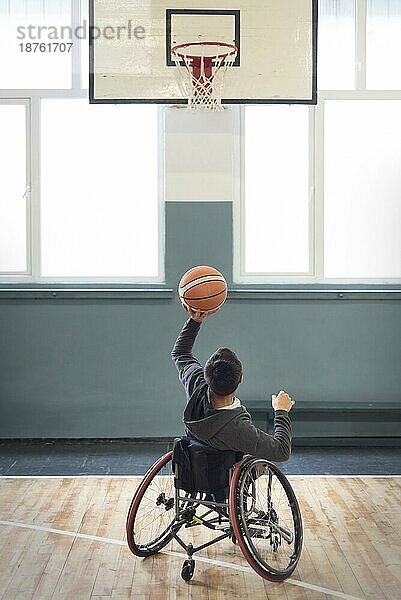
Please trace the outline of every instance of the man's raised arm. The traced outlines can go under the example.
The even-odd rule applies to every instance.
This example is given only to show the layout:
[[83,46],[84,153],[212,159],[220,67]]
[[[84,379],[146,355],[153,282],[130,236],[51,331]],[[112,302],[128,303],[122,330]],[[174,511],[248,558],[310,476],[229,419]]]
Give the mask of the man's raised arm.
[[188,367],[194,366],[201,367],[199,361],[193,356],[192,351],[195,340],[200,328],[200,323],[191,318],[187,320],[177,338],[171,353],[171,357],[175,364],[179,373],[181,379]]
[[193,346],[201,324],[213,312],[203,312],[199,310],[194,310],[183,304],[183,306],[190,316],[184,325],[172,349],[171,356],[177,368],[181,382],[184,386],[188,401],[191,396],[196,386],[200,383],[205,383],[204,379],[203,368],[197,359],[193,356],[192,352]]

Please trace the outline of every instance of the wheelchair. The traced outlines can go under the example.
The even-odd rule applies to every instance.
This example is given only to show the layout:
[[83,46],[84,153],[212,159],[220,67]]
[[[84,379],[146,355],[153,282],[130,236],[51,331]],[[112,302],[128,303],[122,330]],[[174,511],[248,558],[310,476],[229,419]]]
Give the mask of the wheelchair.
[[[161,551],[171,540],[176,540],[188,555],[180,573],[185,582],[193,577],[195,566],[194,553],[227,538],[239,546],[245,558],[254,571],[263,578],[275,582],[284,581],[292,574],[300,558],[303,540],[302,518],[298,502],[289,481],[275,465],[265,459],[239,455],[235,452],[218,450],[190,437],[175,438],[173,449],[156,461],[146,474],[135,493],[128,512],[126,526],[127,542],[132,553],[139,557],[147,557]],[[212,540],[197,546],[185,543],[179,533],[182,528],[190,528],[203,526],[217,533]]]

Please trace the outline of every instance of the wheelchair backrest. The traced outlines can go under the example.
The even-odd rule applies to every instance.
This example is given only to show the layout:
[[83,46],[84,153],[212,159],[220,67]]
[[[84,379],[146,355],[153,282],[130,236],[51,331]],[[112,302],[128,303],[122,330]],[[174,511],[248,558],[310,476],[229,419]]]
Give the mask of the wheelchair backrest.
[[226,451],[219,450],[199,441],[186,436],[174,439],[173,454],[173,466],[175,474],[175,486],[190,493],[200,492],[213,493],[225,491],[229,486],[229,473],[232,466],[239,460],[242,455],[230,450]]

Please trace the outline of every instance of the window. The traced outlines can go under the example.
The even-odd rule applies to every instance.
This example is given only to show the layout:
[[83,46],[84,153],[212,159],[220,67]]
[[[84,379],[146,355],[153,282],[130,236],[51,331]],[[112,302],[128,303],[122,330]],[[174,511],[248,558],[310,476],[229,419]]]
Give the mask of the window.
[[[309,263],[309,213],[308,108],[301,106],[283,107],[276,105],[245,110],[244,139],[244,193],[246,200],[242,217],[244,226],[245,242],[246,271],[281,273],[308,273],[310,268]],[[285,231],[285,243],[283,237]]]
[[12,0],[12,2],[0,2],[0,54],[8,60],[2,60],[1,75],[1,86],[5,89],[66,89],[71,87],[72,75],[72,48],[68,46],[64,52],[55,52],[41,51],[40,47],[33,44],[45,44],[54,42],[56,29],[60,38],[56,40],[61,43],[70,43],[69,29],[72,25],[72,0],[43,0],[39,2],[34,0]]
[[[161,187],[159,183],[159,109],[153,105],[89,105],[86,88],[88,80],[88,0],[14,0],[0,3],[0,47],[9,59],[2,66],[0,110],[0,153],[1,167],[0,190],[0,282],[155,282],[162,281],[161,248]],[[68,45],[62,52],[33,51],[34,43],[49,43],[50,38]],[[86,39],[82,39],[86,24]]]
[[318,85],[320,89],[355,89],[355,4],[354,0],[320,0],[319,6],[318,29]]
[[324,270],[326,277],[343,278],[398,278],[401,274],[401,100],[348,100],[342,101],[327,101],[325,106],[324,199],[324,227],[325,235]]
[[321,0],[319,4],[318,103],[317,107],[273,106],[242,108],[241,160],[244,179],[236,211],[236,245],[239,249],[235,257],[234,279],[243,283],[400,283],[401,277],[401,83],[398,57],[401,50],[401,3],[397,0]]
[[42,275],[46,277],[67,276],[127,277],[131,276],[158,277],[158,210],[157,147],[157,120],[154,107],[145,106],[138,109],[128,105],[89,105],[85,99],[65,100],[43,100],[41,138],[43,172],[41,178],[41,241]]
[[401,89],[401,72],[399,64],[401,53],[401,0],[367,0],[367,32],[366,39],[367,61],[367,89]]
[[0,163],[1,167],[0,188],[0,271],[11,273],[26,273],[27,268],[28,234],[27,227],[27,199],[29,191],[27,187],[29,179],[27,155],[27,141],[26,128],[28,104],[22,101],[0,101]]

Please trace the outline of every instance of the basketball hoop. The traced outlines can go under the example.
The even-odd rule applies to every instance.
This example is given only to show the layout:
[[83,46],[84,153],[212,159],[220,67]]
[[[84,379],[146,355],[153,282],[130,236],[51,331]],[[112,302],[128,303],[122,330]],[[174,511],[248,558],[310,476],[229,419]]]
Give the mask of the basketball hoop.
[[191,42],[177,45],[171,48],[171,54],[177,68],[180,88],[184,96],[188,97],[188,108],[215,111],[222,110],[221,99],[228,68],[232,67],[237,55],[237,47],[232,44],[220,42]]

